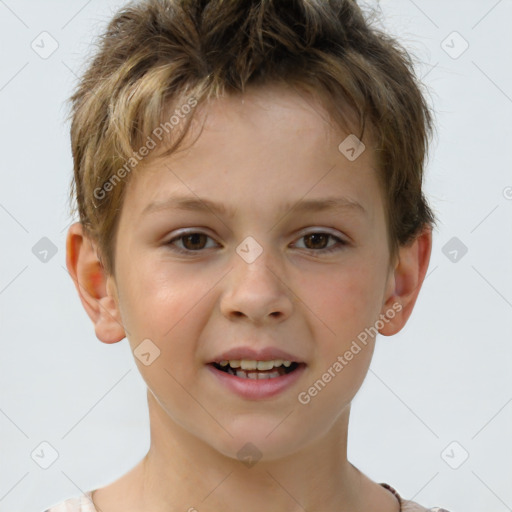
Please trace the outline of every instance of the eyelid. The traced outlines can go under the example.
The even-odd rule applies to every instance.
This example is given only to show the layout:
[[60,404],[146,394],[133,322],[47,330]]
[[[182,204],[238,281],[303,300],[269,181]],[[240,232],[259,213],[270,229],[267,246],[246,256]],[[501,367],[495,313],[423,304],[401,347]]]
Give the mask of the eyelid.
[[299,238],[312,234],[318,234],[316,233],[326,234],[339,239],[344,242],[348,244],[351,239],[346,235],[335,228],[331,228],[323,226],[313,226],[300,231],[295,235]]
[[329,234],[333,236],[341,238],[344,235],[336,229],[324,226],[312,226],[310,227],[305,229],[298,232],[299,236],[303,236],[314,233],[320,233]]

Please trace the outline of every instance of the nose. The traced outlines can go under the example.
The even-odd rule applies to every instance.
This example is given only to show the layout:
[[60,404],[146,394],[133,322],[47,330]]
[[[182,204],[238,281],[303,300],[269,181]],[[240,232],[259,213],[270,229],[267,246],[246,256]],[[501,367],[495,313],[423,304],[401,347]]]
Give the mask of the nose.
[[278,269],[275,263],[271,262],[268,251],[264,251],[253,263],[248,263],[235,254],[233,259],[234,267],[229,274],[221,299],[220,306],[222,314],[230,320],[244,319],[255,324],[275,323],[283,321],[290,316],[293,308],[292,291],[282,277],[283,272]]

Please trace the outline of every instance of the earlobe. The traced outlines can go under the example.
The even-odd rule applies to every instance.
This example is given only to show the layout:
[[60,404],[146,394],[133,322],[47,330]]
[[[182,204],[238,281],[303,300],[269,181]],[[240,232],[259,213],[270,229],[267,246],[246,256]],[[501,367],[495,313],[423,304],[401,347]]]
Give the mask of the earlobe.
[[107,276],[99,259],[96,244],[85,234],[81,223],[74,223],[69,227],[66,244],[66,265],[76,287],[85,310],[95,325],[95,332],[98,339],[105,343],[114,343],[123,339],[126,335],[122,324],[117,295],[115,291],[115,284],[113,276]]
[[432,230],[429,225],[408,245],[400,247],[398,263],[393,273],[390,277],[392,289],[385,301],[380,315],[385,315],[387,319],[383,328],[379,329],[379,333],[385,336],[390,336],[396,334],[404,327],[412,312],[427,271],[430,259],[432,247]]

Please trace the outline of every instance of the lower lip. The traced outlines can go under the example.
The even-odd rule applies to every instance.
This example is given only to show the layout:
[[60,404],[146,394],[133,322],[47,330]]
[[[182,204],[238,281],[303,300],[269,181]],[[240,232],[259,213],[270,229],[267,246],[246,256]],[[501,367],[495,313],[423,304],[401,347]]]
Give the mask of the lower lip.
[[295,370],[290,373],[278,377],[267,379],[259,379],[241,378],[219,370],[214,366],[208,363],[207,367],[223,385],[243,398],[255,400],[267,398],[275,396],[289,388],[300,378],[305,369],[306,365],[304,364],[299,365]]

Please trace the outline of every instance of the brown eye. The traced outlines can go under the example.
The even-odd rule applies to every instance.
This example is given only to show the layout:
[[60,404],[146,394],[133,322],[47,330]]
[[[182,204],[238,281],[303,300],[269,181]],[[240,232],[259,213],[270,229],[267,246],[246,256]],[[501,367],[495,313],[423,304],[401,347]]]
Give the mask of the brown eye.
[[208,239],[213,240],[209,236],[203,233],[199,232],[190,232],[176,237],[167,242],[167,245],[174,246],[176,251],[185,253],[188,252],[197,252],[203,249],[207,248]]
[[326,248],[328,241],[331,236],[327,234],[321,233],[315,233],[304,236],[305,244],[308,249],[322,249]]
[[[349,243],[338,237],[326,232],[314,232],[302,236],[300,240],[303,240],[304,247],[299,247],[320,255],[344,249]],[[329,243],[330,239],[334,241],[334,243]]]
[[201,233],[195,233],[191,234],[185,235],[181,237],[184,247],[189,250],[196,250],[204,248],[206,242],[207,236]]

